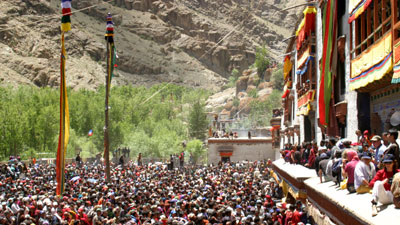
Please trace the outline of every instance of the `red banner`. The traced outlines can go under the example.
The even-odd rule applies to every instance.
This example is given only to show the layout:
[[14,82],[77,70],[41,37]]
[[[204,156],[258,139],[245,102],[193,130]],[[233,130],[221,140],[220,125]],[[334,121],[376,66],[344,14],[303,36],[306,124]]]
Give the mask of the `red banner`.
[[315,90],[309,90],[309,91],[298,99],[298,108],[299,108],[313,101],[314,100]]

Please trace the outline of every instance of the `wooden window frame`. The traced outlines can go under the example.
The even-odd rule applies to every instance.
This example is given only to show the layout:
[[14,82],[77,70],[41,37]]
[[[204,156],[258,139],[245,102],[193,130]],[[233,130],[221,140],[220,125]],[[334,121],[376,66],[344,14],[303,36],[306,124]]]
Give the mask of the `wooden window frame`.
[[400,18],[399,20],[400,14],[398,17],[397,15],[399,7],[397,0],[391,0],[392,8],[391,6],[392,12],[392,18],[393,34],[392,32],[393,40],[393,44],[397,44],[400,40]]
[[[362,14],[354,21],[355,25],[355,45],[350,52],[352,56],[354,52],[356,57],[360,54],[366,50],[381,38],[388,32],[392,32],[393,23],[400,31],[400,21],[395,21],[395,15],[394,11],[398,7],[392,7],[397,5],[396,0],[372,0],[375,2],[369,6],[367,10]],[[390,16],[388,17],[386,16],[385,5],[389,2],[391,6]],[[371,29],[371,21],[370,19],[372,13],[373,14],[374,28],[373,32]],[[382,17],[381,19],[382,23],[379,23],[379,12]],[[359,30],[361,33],[361,40],[359,37]],[[400,38],[396,38],[396,41],[400,41]],[[392,37],[397,37],[396,35]],[[380,1],[380,4],[377,3]]]

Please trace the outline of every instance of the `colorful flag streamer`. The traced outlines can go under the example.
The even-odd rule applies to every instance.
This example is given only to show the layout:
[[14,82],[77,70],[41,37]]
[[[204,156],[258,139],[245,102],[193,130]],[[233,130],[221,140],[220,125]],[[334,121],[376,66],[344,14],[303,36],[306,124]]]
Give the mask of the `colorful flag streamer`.
[[65,160],[67,147],[69,139],[69,130],[70,126],[69,119],[69,112],[67,92],[66,84],[65,79],[65,70],[66,54],[64,36],[64,32],[65,32],[71,29],[70,20],[70,0],[62,0],[62,8],[63,17],[62,15],[61,36],[61,53],[60,74],[61,78],[60,85],[60,127],[58,147],[57,151],[56,168],[56,178],[57,182],[56,195],[62,195],[64,191],[65,187]]
[[115,62],[116,56],[116,49],[114,43],[114,24],[112,20],[112,17],[110,13],[108,13],[107,18],[106,31],[105,38],[107,42],[108,57],[107,66],[107,76],[108,88],[107,92],[109,93],[109,92],[111,85],[111,81],[113,77],[114,68],[117,67]]
[[297,30],[296,29],[297,42],[296,46],[298,51],[300,49],[302,44],[306,38],[307,37],[311,35],[311,33],[315,31],[315,27],[316,15],[317,11],[315,7],[309,6],[303,11],[304,17]]
[[370,0],[351,0],[349,4],[349,6],[350,8],[355,6],[356,4],[356,7],[350,12],[348,22],[349,23],[353,22],[356,19],[367,10],[368,6],[374,1]]
[[322,58],[321,67],[321,72],[319,92],[319,121],[322,126],[327,126],[329,123],[329,109],[332,92],[332,68],[332,62],[334,50],[334,46],[336,41],[336,30],[337,20],[336,22],[337,14],[337,1],[333,0],[328,0],[324,8],[323,29],[323,48],[324,50]]
[[62,15],[61,22],[61,31],[65,31],[64,32],[71,30],[71,21],[70,17],[71,13],[71,0],[61,0]]

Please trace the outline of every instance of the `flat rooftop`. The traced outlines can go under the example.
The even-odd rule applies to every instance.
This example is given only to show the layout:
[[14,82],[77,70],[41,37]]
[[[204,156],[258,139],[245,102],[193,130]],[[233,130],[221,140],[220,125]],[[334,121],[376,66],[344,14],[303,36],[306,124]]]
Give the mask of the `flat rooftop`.
[[240,137],[231,139],[227,138],[210,138],[208,139],[208,143],[236,143],[240,144],[241,143],[270,143],[272,142],[272,138],[270,137],[253,137],[250,139],[247,137]]

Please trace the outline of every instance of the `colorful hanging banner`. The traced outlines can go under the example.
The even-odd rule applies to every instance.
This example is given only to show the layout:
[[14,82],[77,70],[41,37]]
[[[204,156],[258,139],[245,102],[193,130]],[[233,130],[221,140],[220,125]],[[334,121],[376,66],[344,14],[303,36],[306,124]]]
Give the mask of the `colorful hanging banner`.
[[292,89],[292,81],[289,81],[285,83],[283,90],[283,95],[280,97],[285,98],[289,95],[290,91],[291,87]]
[[320,124],[323,126],[327,126],[329,123],[329,109],[332,92],[332,69],[337,69],[332,67],[332,61],[334,49],[336,41],[337,9],[337,1],[333,0],[327,0],[324,8],[323,29],[323,49],[324,49],[321,62],[321,75],[319,89],[319,102],[318,100],[319,118]]
[[311,35],[311,33],[315,31],[315,20],[317,11],[315,7],[311,6],[308,6],[303,12],[304,16],[297,30],[296,29],[297,43],[297,50],[299,50],[300,49],[302,44],[306,38],[307,37]]
[[298,116],[301,115],[307,116],[309,113],[313,108],[311,104],[309,104],[311,103],[307,104],[299,108],[296,115]]
[[392,52],[392,34],[393,33],[389,32],[377,42],[371,46],[351,61],[351,78],[357,77],[358,76],[362,73],[368,70],[372,67],[380,62],[385,58],[389,55],[388,54]]
[[62,15],[61,22],[61,31],[65,31],[64,32],[71,30],[71,21],[70,17],[71,13],[71,0],[61,0]]
[[366,71],[357,76],[350,79],[350,84],[349,86],[350,90],[355,90],[359,88],[364,87],[373,82],[381,79],[385,76],[384,75],[391,71],[393,67],[392,57],[392,53],[391,53],[385,57],[383,61],[375,65]]
[[110,13],[107,14],[106,22],[107,20],[106,25],[106,32],[105,36],[106,40],[110,43],[113,43],[114,29],[114,24],[112,20],[112,17]]
[[60,88],[60,126],[58,146],[57,152],[56,165],[56,176],[57,184],[56,193],[58,196],[63,194],[65,187],[65,160],[68,142],[69,140],[69,111],[67,94],[67,90],[65,80],[65,68],[66,54],[64,42],[64,32],[62,32],[61,43],[61,58],[60,73],[61,77]]
[[307,92],[298,99],[298,108],[300,108],[312,102],[313,101],[314,101],[315,94],[315,90],[310,90]]
[[400,84],[400,61],[394,66],[393,67],[393,75],[391,83],[394,84]]
[[300,70],[296,71],[297,76],[298,75],[302,75],[307,72],[308,68],[309,61],[310,62],[314,63],[312,62],[314,62],[314,58],[316,57],[312,56],[309,56],[306,61],[304,65]]
[[286,81],[290,72],[291,72],[292,68],[293,65],[291,61],[290,56],[286,56],[284,61],[283,72],[284,76],[284,80]]
[[107,70],[107,76],[108,88],[107,92],[109,93],[111,85],[111,82],[113,77],[114,67],[116,67],[116,62],[115,64],[116,56],[116,49],[114,43],[114,24],[112,20],[112,17],[110,13],[108,13],[107,18],[105,38],[107,42],[108,53]]
[[350,9],[348,23],[350,23],[352,22],[360,16],[368,7],[372,1],[373,0],[349,0],[349,11]]
[[298,56],[297,67],[297,69],[301,68],[304,64],[308,58],[311,54],[311,46],[308,46],[301,55]]
[[393,47],[393,74],[391,83],[394,84],[399,84],[400,82],[400,41],[398,41]]

